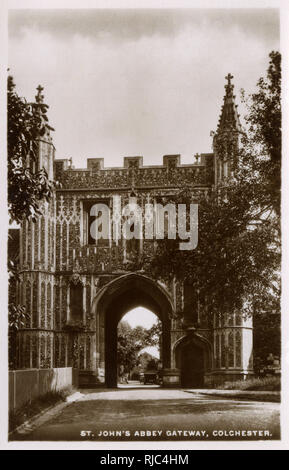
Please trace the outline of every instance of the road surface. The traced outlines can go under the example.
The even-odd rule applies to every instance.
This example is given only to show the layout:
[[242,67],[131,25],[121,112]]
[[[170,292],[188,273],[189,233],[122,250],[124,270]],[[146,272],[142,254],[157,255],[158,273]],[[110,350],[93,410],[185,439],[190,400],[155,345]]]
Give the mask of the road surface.
[[207,396],[200,393],[196,390],[192,391],[181,389],[164,389],[154,386],[122,386],[121,388],[110,390],[81,390],[82,395],[78,400],[68,405],[56,414],[51,413],[48,421],[36,428],[13,437],[13,440],[44,441],[162,441],[172,440],[177,441],[197,440],[201,441],[224,440],[280,440],[279,415],[280,404],[276,403]]

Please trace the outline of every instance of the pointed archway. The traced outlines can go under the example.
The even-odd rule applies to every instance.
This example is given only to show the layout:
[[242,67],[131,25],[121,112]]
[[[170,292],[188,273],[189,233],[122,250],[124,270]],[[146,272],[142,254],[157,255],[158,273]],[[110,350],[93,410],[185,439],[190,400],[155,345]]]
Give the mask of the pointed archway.
[[176,366],[180,371],[180,384],[182,387],[201,388],[204,386],[205,373],[210,369],[210,358],[211,356],[209,348],[209,343],[202,337],[194,333],[190,333],[182,338],[176,343],[174,350],[175,350],[175,360]]
[[99,358],[99,366],[102,368],[106,386],[112,388],[117,386],[117,326],[122,317],[130,310],[139,306],[145,307],[157,315],[162,323],[162,353],[163,369],[171,369],[171,321],[173,306],[170,297],[164,288],[160,284],[146,276],[133,273],[122,276],[112,281],[100,290],[94,301],[93,305],[96,315],[96,331],[97,339],[96,344],[97,354]]

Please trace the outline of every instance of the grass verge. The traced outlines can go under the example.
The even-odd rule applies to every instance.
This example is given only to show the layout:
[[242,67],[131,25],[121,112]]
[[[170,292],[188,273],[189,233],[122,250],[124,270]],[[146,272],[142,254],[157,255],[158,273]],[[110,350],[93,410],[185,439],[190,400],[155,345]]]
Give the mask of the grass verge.
[[11,411],[9,414],[9,433],[19,426],[32,418],[43,411],[60,402],[65,401],[66,397],[75,391],[72,387],[68,387],[64,389],[59,391],[52,391],[25,404],[22,407],[15,411]]
[[215,387],[218,389],[228,390],[259,391],[281,391],[281,380],[280,376],[268,376],[270,377],[249,378],[251,379],[229,382],[225,382],[225,384]]

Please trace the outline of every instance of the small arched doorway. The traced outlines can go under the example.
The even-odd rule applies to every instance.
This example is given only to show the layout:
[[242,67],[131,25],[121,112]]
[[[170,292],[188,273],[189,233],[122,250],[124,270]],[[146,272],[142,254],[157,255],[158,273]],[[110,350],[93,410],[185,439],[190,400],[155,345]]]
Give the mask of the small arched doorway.
[[161,352],[163,368],[169,369],[171,366],[171,319],[172,305],[168,295],[163,288],[154,281],[145,276],[136,274],[130,274],[121,277],[110,283],[103,289],[99,296],[95,305],[97,318],[97,323],[99,326],[97,333],[98,337],[98,353],[100,358],[100,362],[104,367],[105,385],[110,388],[117,387],[118,370],[117,365],[117,326],[122,317],[129,311],[140,306],[145,308],[157,315],[162,324],[162,337]]
[[176,345],[175,352],[176,365],[180,372],[180,385],[183,387],[202,388],[204,385],[204,379],[205,373],[208,369],[209,353],[206,343],[201,339],[196,336],[186,336]]

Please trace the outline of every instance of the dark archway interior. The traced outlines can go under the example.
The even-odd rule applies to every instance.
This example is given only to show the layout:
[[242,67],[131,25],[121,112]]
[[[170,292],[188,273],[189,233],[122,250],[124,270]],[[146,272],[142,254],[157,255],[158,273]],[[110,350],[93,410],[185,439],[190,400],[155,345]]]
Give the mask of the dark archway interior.
[[108,387],[117,387],[117,326],[122,317],[129,311],[139,306],[149,309],[159,317],[162,323],[162,359],[164,368],[170,368],[170,352],[171,348],[170,341],[170,323],[169,314],[171,307],[166,297],[160,289],[150,281],[142,280],[144,279],[135,278],[121,284],[115,290],[115,285],[110,295],[106,295],[107,300],[103,306],[105,333],[105,382]]
[[182,387],[187,387],[200,388],[204,386],[205,358],[205,351],[203,347],[197,344],[193,340],[184,341],[179,344],[176,350],[176,360],[177,366],[180,370],[180,382]]

